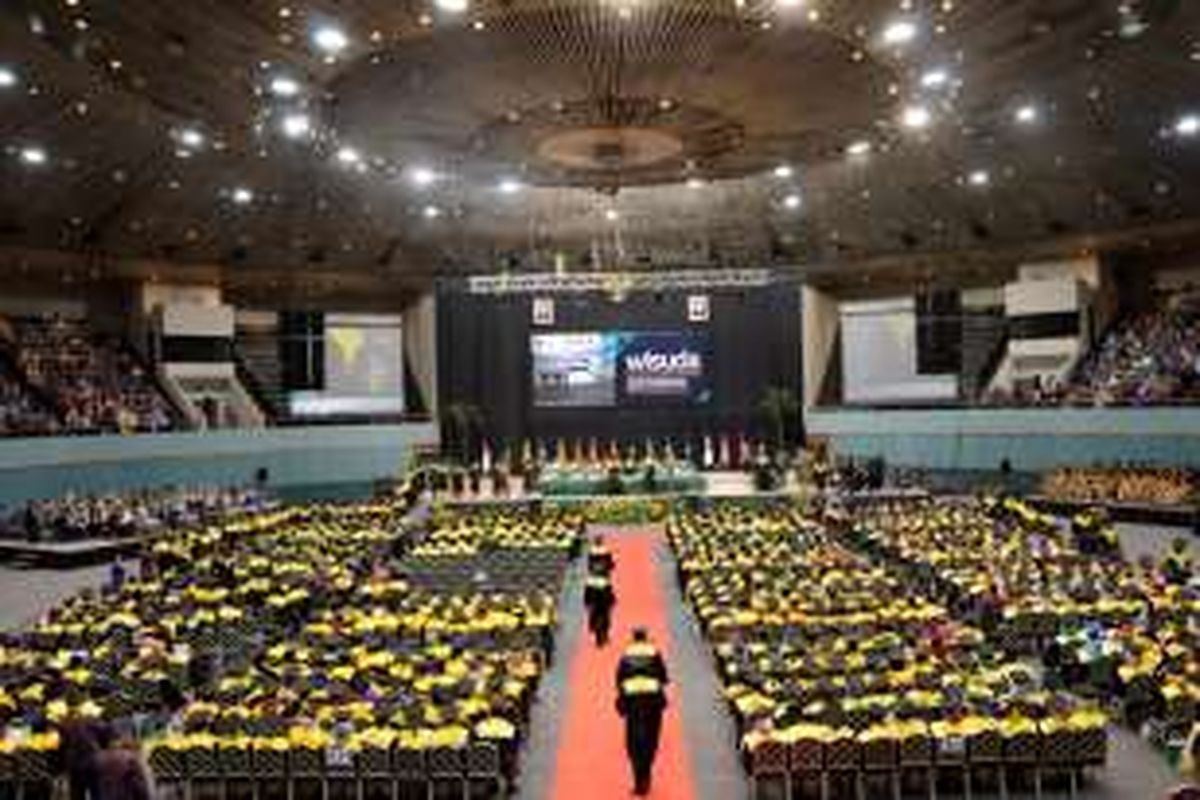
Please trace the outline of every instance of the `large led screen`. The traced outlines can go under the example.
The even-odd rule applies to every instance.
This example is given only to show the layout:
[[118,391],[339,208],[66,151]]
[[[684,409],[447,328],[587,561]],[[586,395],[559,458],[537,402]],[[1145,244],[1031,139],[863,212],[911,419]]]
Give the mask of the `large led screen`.
[[705,404],[712,398],[706,370],[710,356],[707,336],[695,332],[663,331],[641,332],[610,331],[542,334],[531,336],[533,399],[536,407],[604,407],[660,403]]

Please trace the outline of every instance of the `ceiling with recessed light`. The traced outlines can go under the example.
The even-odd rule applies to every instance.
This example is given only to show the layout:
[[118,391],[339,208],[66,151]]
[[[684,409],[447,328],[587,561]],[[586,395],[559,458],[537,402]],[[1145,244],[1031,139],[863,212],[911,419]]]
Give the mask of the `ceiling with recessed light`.
[[222,265],[230,269],[332,269],[409,279],[489,269],[839,263],[884,256],[954,252],[1200,220],[1200,4],[1171,0],[391,0],[8,0],[0,12],[0,246],[76,251],[90,256]]

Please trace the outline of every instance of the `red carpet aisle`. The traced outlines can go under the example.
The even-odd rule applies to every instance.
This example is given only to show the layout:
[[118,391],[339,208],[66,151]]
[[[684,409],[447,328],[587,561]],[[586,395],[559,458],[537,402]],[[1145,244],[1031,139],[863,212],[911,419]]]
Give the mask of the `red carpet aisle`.
[[[548,800],[610,800],[632,796],[632,778],[623,747],[623,724],[615,709],[615,667],[633,626],[644,625],[649,628],[656,643],[669,656],[671,648],[668,625],[668,612],[660,586],[655,554],[660,535],[655,529],[611,535],[607,540],[616,557],[615,584],[617,595],[612,639],[607,647],[598,651],[589,635],[580,635],[570,671],[563,734],[559,744],[552,792]],[[670,705],[665,719],[650,797],[660,800],[693,800],[692,772],[684,743],[677,686],[669,687]],[[583,602],[578,596],[571,602]]]

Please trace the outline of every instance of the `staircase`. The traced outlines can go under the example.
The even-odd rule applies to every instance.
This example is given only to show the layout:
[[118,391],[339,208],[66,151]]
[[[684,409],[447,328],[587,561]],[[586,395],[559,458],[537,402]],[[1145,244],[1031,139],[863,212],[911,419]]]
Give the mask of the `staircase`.
[[42,416],[50,428],[62,423],[53,395],[29,381],[6,341],[0,341],[0,380],[7,380],[13,384],[28,398],[31,411]]
[[843,396],[842,332],[839,325],[831,350],[831,356],[817,396],[817,405],[821,407],[834,407],[842,405]]
[[964,312],[962,320],[962,356],[961,379],[963,399],[969,401],[976,399],[986,390],[1005,353],[1007,341],[1007,327],[1003,307]]
[[272,420],[279,420],[288,417],[287,397],[283,387],[282,367],[279,355],[279,339],[274,333],[239,332],[235,344],[235,350],[239,378],[250,393]]

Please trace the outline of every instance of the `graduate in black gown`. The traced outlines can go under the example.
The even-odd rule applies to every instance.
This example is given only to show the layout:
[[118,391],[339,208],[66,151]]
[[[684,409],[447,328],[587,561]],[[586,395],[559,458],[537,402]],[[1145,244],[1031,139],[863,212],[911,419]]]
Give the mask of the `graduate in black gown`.
[[634,794],[645,795],[650,789],[654,762],[659,744],[663,715],[667,706],[666,689],[668,678],[665,661],[656,647],[650,642],[647,630],[638,627],[633,633],[633,640],[622,655],[617,669],[617,711],[624,720],[626,750],[634,777]]

